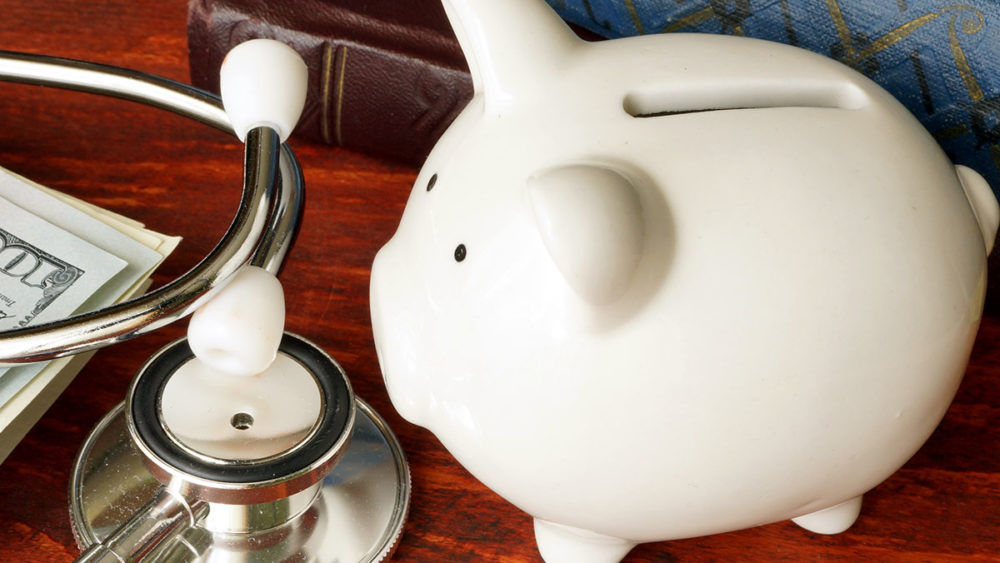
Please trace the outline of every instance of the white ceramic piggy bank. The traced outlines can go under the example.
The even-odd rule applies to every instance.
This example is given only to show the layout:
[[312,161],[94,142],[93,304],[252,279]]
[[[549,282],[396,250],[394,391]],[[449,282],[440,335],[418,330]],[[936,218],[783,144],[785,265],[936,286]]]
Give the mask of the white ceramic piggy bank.
[[370,285],[374,335],[388,392],[402,416],[433,431],[463,465],[503,497],[534,516],[539,549],[548,561],[617,561],[638,542],[707,535],[791,518],[809,530],[837,534],[857,518],[862,494],[888,477],[921,446],[943,416],[963,375],[983,307],[986,261],[998,224],[997,201],[983,179],[970,169],[953,166],[920,124],[883,89],[841,64],[794,48],[749,39],[692,35],[660,35],[593,43],[579,41],[541,0],[446,0],[445,5],[473,71],[476,95],[426,159],[396,233],[376,257]]

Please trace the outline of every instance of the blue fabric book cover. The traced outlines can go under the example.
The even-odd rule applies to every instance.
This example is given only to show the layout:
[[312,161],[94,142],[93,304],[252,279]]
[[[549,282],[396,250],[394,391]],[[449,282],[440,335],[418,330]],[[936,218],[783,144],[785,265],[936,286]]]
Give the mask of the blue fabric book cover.
[[975,168],[1000,194],[1000,3],[995,0],[969,0],[957,3],[926,0],[686,0],[547,0],[565,19],[606,37],[675,32],[721,33],[746,36],[792,44],[836,59],[863,73],[887,89],[924,123],[954,162]]

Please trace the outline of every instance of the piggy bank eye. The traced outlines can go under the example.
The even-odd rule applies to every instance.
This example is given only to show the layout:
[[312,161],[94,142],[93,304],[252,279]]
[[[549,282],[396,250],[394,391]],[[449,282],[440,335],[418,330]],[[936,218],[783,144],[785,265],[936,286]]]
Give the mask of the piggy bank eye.
[[427,192],[431,191],[434,187],[436,183],[438,176],[435,172],[428,181],[427,183],[426,190]]
[[466,258],[467,252],[466,248],[464,244],[459,244],[456,248],[454,252],[454,257],[457,262],[462,262]]

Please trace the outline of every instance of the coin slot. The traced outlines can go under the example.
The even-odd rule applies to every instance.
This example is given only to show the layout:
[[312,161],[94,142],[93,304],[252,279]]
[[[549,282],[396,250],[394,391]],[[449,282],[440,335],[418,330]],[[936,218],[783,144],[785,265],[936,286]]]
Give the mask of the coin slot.
[[735,84],[716,84],[705,86],[639,90],[628,93],[623,100],[623,108],[629,115],[639,118],[647,118],[730,110],[746,110],[776,108],[811,108],[853,110],[865,107],[868,98],[863,91],[855,85],[847,82],[839,83],[813,83],[805,82],[799,84],[777,83]]

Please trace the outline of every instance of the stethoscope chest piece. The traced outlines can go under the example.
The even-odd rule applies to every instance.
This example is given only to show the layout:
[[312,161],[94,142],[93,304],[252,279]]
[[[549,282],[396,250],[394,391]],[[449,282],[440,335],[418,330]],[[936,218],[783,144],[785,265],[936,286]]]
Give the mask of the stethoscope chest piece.
[[296,335],[284,334],[276,359],[266,373],[232,382],[216,373],[207,374],[184,339],[173,342],[148,361],[134,380],[125,402],[112,410],[98,423],[77,457],[70,483],[70,511],[73,528],[86,562],[143,559],[154,561],[377,561],[390,554],[402,530],[409,502],[409,473],[400,445],[381,417],[354,394],[341,368],[321,349]]
[[304,186],[298,162],[285,142],[304,106],[308,82],[307,66],[291,48],[272,40],[253,40],[239,45],[228,54],[219,75],[225,109],[209,94],[165,79],[91,63],[16,53],[0,52],[0,79],[101,93],[155,105],[235,133],[245,144],[243,195],[235,218],[217,246],[189,272],[142,297],[70,318],[5,332],[0,339],[0,362],[25,363],[74,354],[138,336],[194,312],[187,338],[173,342],[151,358],[135,377],[125,402],[112,409],[97,425],[78,453],[70,483],[70,517],[75,535],[84,552],[77,561],[119,563],[126,561],[336,561],[344,563],[378,561],[390,554],[402,530],[410,497],[409,473],[402,449],[383,419],[355,395],[341,367],[317,346],[284,330],[284,304],[281,286],[274,277],[291,245],[301,214]]

